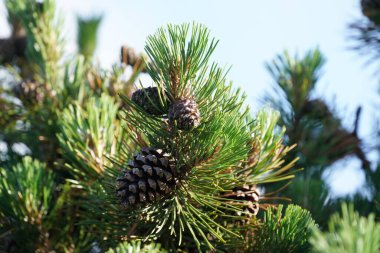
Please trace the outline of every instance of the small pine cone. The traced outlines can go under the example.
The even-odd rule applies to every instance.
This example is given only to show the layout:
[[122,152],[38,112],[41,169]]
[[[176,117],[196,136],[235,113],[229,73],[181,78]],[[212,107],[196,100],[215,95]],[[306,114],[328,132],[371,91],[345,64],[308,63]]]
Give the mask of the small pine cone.
[[134,49],[126,45],[123,45],[121,49],[121,62],[127,65],[134,66],[136,63],[138,57]]
[[176,122],[178,129],[183,130],[190,130],[199,126],[200,124],[200,113],[196,101],[192,99],[184,99],[176,101],[170,105],[168,115],[169,121],[173,126]]
[[[246,185],[241,186],[243,187],[237,187],[233,189],[233,193],[235,193],[229,198],[241,201],[245,201],[245,205],[243,209],[244,212],[248,214],[248,218],[252,218],[252,216],[256,216],[259,210],[259,201],[260,195],[255,185],[250,185],[252,186]],[[239,213],[240,216],[243,213]]]
[[305,103],[302,108],[301,113],[307,115],[320,119],[330,118],[333,116],[331,111],[323,100],[317,99],[313,99],[315,100],[310,100]]
[[363,15],[364,15],[370,20],[376,24],[380,24],[380,0],[361,0],[361,7]]
[[142,148],[141,152],[135,155],[133,160],[128,164],[129,169],[125,169],[124,174],[117,179],[116,194],[123,206],[127,208],[142,206],[152,203],[170,194],[177,184],[178,180],[176,169],[176,161],[170,154],[166,153],[161,149],[149,148]]
[[14,95],[18,98],[25,104],[31,105],[34,104],[42,102],[45,96],[45,91],[43,85],[30,81],[23,81],[14,87],[13,90]]
[[[147,87],[149,88],[140,89],[136,91],[132,94],[132,101],[134,102],[141,107],[148,113],[154,115],[161,115],[166,114],[166,110],[165,108],[161,108],[160,98],[157,87]],[[165,99],[167,97],[162,94],[161,95],[161,99]],[[166,104],[165,100],[163,104]]]

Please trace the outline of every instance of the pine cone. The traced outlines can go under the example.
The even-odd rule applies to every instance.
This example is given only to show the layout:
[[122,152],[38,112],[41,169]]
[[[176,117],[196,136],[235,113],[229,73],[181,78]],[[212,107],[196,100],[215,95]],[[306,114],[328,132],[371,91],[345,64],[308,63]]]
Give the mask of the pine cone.
[[26,42],[27,44],[26,37],[24,36],[22,37],[16,37],[12,38],[0,39],[0,63],[10,63],[18,58],[22,58],[25,56]]
[[[140,89],[136,91],[132,94],[132,101],[134,102],[141,107],[148,113],[154,115],[161,115],[166,114],[166,110],[165,108],[161,108],[160,98],[157,87],[147,87],[149,88]],[[165,99],[167,97],[162,94],[161,95],[161,99]],[[166,104],[165,102],[164,100],[164,104]]]
[[[246,213],[244,214],[248,213],[248,218],[252,218],[252,216],[256,216],[259,210],[259,201],[260,195],[255,185],[250,185],[252,186],[246,185],[241,186],[243,187],[237,187],[233,189],[233,193],[235,193],[229,198],[241,201],[245,201],[245,205],[243,209],[243,210]],[[242,213],[238,213],[238,215],[242,215]]]
[[380,24],[380,0],[361,0],[361,7],[363,15],[364,15],[370,20],[376,24]]
[[29,81],[23,81],[14,87],[13,90],[14,95],[21,100],[24,104],[29,105],[33,105],[37,103],[41,103],[45,97],[46,90],[44,86],[35,82]]
[[178,129],[183,130],[190,130],[199,126],[200,124],[200,114],[197,103],[192,99],[182,99],[184,100],[179,100],[170,105],[168,114],[169,120],[169,121],[173,126],[176,122]]
[[134,49],[126,45],[125,45],[121,47],[121,62],[127,65],[129,65],[133,67],[135,65],[138,58],[138,57]]
[[301,113],[302,114],[318,119],[324,119],[333,117],[333,114],[329,108],[323,100],[318,99],[314,99],[306,102],[302,108]]
[[152,203],[170,194],[177,184],[178,180],[176,169],[176,161],[170,154],[166,153],[161,149],[149,148],[142,148],[141,152],[135,155],[133,160],[129,162],[128,167],[131,169],[125,169],[124,175],[118,178],[117,181],[116,194],[123,206],[127,208],[147,205],[147,204]]

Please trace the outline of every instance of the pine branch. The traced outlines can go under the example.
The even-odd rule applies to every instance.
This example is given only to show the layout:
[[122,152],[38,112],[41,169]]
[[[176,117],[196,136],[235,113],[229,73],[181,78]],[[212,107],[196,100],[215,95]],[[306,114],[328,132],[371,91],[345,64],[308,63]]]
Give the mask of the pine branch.
[[[189,81],[195,77],[197,72],[206,64],[217,43],[214,39],[209,42],[209,32],[203,25],[194,24],[189,35],[189,24],[178,26],[168,25],[167,32],[163,28],[159,29],[155,35],[148,37],[145,49],[148,56],[151,62],[147,64],[148,73],[155,82],[159,85],[163,85],[164,89],[169,91],[173,95],[177,97],[182,97],[186,92],[186,87]],[[184,42],[189,38],[189,43]]]
[[324,232],[316,229],[310,241],[313,247],[312,252],[327,252],[336,253],[334,252],[363,253],[378,252],[380,249],[380,223],[375,221],[375,217],[372,213],[367,217],[360,217],[358,213],[354,209],[352,205],[343,204],[341,214],[336,214],[331,217],[329,223],[328,231]]
[[37,2],[33,0],[29,0],[25,1],[6,1],[8,11],[11,16],[17,16],[25,29],[27,38],[27,45],[26,54],[29,61],[35,65],[37,75],[32,78],[34,78],[41,82],[46,82],[50,87],[57,88],[59,87],[58,79],[61,73],[59,73],[60,67],[60,61],[62,57],[64,44],[61,35],[61,21],[56,16],[55,2],[52,0],[45,1],[41,4],[37,4]]
[[143,245],[142,246],[140,241],[134,241],[130,242],[125,242],[120,244],[114,249],[110,249],[105,253],[165,253],[166,251],[160,248],[162,247],[158,244],[151,243],[149,244]]
[[312,231],[316,226],[314,221],[308,211],[298,206],[292,205],[287,206],[286,210],[283,214],[282,211],[283,205],[280,205],[277,210],[269,209],[264,213],[263,222],[259,229],[252,235],[254,242],[252,250],[256,252],[281,252],[285,253],[298,252],[307,252],[310,248],[308,241],[312,233]]
[[[289,106],[282,108],[289,108],[296,114],[300,113],[305,103],[308,99],[312,90],[314,89],[320,74],[321,69],[325,63],[325,59],[319,50],[313,50],[308,52],[307,52],[303,58],[295,57],[291,57],[288,52],[284,51],[283,55],[279,55],[271,62],[266,64],[267,69],[276,83],[275,91],[285,98]],[[274,104],[277,108],[281,109],[280,105]]]
[[[155,35],[149,37],[146,49],[151,62],[147,63],[148,71],[157,86],[158,100],[154,105],[155,98],[149,96],[149,92],[141,91],[149,102],[165,113],[161,115],[151,114],[144,107],[123,95],[123,100],[128,109],[124,110],[122,119],[126,122],[126,132],[134,144],[123,149],[111,159],[114,164],[113,168],[108,168],[102,180],[98,182],[102,193],[92,196],[86,210],[92,210],[91,218],[85,222],[96,225],[109,233],[109,238],[124,236],[131,238],[151,239],[156,238],[161,241],[166,241],[171,235],[175,247],[195,247],[199,250],[214,249],[217,244],[234,244],[243,241],[242,231],[231,226],[231,222],[245,219],[236,213],[244,213],[245,204],[238,200],[222,197],[221,194],[250,183],[258,184],[288,179],[293,176],[287,172],[293,164],[283,165],[283,158],[289,149],[281,145],[282,134],[275,130],[278,116],[274,113],[262,112],[253,119],[249,117],[249,110],[244,105],[245,96],[239,89],[234,91],[226,79],[226,71],[219,68],[216,64],[208,65],[209,58],[216,45],[215,39],[208,39],[208,30],[202,26],[185,24],[177,26],[170,25],[165,29],[159,29]],[[142,177],[138,183],[143,189],[149,188],[147,178],[158,183],[158,174],[147,175],[150,166],[165,166],[162,164],[148,165],[148,159],[154,162],[154,153],[158,160],[163,152],[174,162],[175,168],[170,172],[176,183],[167,193],[159,192],[160,198],[152,202],[150,195],[139,188],[140,193],[135,195],[128,189],[137,189],[127,183],[141,173]],[[195,100],[201,116],[200,123],[196,128],[183,130],[166,118],[165,109],[183,97]],[[251,157],[252,142],[261,142],[259,159],[253,166],[242,168]],[[80,184],[84,189],[93,192],[91,187]],[[127,214],[120,210],[123,206],[127,208]],[[122,182],[122,188],[118,189],[117,182]],[[130,198],[122,199],[127,193]],[[117,174],[122,175],[116,180]],[[134,231],[132,235],[127,230]],[[134,202],[140,205],[133,206]]]
[[58,136],[60,142],[60,146],[64,149],[63,155],[69,162],[70,173],[78,179],[84,180],[95,179],[102,175],[108,164],[107,157],[112,157],[117,151],[116,141],[121,141],[120,138],[122,136],[120,124],[117,118],[118,110],[118,106],[112,98],[104,94],[99,98],[92,97],[85,105],[83,109],[80,104],[74,106],[70,106],[59,115],[60,120],[61,132]]
[[78,29],[77,42],[79,49],[79,53],[83,55],[87,61],[92,59],[93,56],[97,45],[97,32],[102,19],[101,15],[100,17],[95,17],[89,18],[87,19],[78,17],[77,19],[78,25]]
[[355,41],[355,45],[352,46],[352,48],[361,54],[368,56],[367,63],[372,63],[376,61],[379,57],[380,43],[380,25],[376,24],[371,21],[362,19],[364,20],[359,20],[349,25],[350,33],[351,31],[350,39]]
[[53,198],[56,185],[54,181],[55,176],[53,172],[46,169],[44,164],[32,159],[29,157],[25,157],[20,164],[18,164],[12,168],[8,169],[0,168],[1,177],[0,186],[0,212],[1,228],[7,230],[12,239],[10,243],[16,244],[20,249],[24,249],[24,252],[31,252],[35,249],[44,251],[49,245],[49,236],[46,225],[46,219],[54,204]]
[[[105,71],[80,57],[65,65],[61,63],[63,44],[59,33],[60,23],[55,15],[54,0],[44,1],[42,5],[36,5],[34,1],[7,1],[10,12],[20,17],[28,37],[27,58],[34,66],[30,81],[19,86],[24,92],[19,94],[32,127],[28,131],[28,144],[36,157],[40,153],[46,160],[49,168],[58,169],[60,185],[54,193],[45,190],[52,202],[41,224],[42,230],[32,231],[37,237],[31,238],[30,243],[40,243],[45,251],[52,250],[71,252],[76,251],[89,251],[90,247],[104,249],[115,245],[116,241],[136,239],[162,241],[166,248],[186,250],[213,250],[224,245],[235,246],[247,242],[245,234],[257,225],[256,218],[252,216],[246,227],[246,202],[227,195],[233,190],[248,184],[260,184],[290,179],[293,175],[288,172],[294,162],[284,164],[284,157],[291,148],[282,146],[283,132],[276,128],[278,116],[271,111],[263,111],[251,118],[249,110],[245,105],[245,94],[233,87],[226,77],[227,71],[208,61],[218,42],[209,37],[209,31],[203,26],[195,24],[169,25],[148,38],[146,49],[149,61],[142,56],[136,57],[128,50],[124,50],[123,66],[115,65],[111,71]],[[140,94],[163,114],[152,115],[139,100],[128,98],[129,89],[144,67],[155,82],[156,98],[143,89]],[[120,76],[125,65],[133,65],[133,73],[128,81],[122,82]],[[196,120],[196,124],[184,129],[173,115],[182,117],[183,121]],[[118,248],[123,251],[131,248],[126,242]],[[132,198],[122,196],[138,191]],[[35,142],[37,138],[47,145]],[[146,248],[132,245],[133,249]],[[13,221],[3,214],[7,222]],[[154,184],[157,188],[152,196]],[[30,251],[37,249],[29,246]],[[121,92],[121,99],[116,95]]]
[[279,110],[281,115],[280,124],[287,127],[286,135],[289,137],[289,143],[297,143],[297,147],[292,155],[293,157],[300,156],[301,166],[309,167],[322,165],[326,166],[342,158],[355,153],[363,162],[363,167],[368,168],[368,162],[363,155],[364,153],[361,148],[361,140],[349,131],[343,128],[341,121],[331,109],[326,104],[323,100],[310,98],[320,75],[320,71],[325,61],[323,56],[318,50],[314,50],[307,53],[303,58],[291,57],[285,52],[283,56],[279,56],[269,64],[267,64],[267,69],[271,74],[275,82],[274,90],[279,96],[267,96],[265,100],[271,102],[275,109]]

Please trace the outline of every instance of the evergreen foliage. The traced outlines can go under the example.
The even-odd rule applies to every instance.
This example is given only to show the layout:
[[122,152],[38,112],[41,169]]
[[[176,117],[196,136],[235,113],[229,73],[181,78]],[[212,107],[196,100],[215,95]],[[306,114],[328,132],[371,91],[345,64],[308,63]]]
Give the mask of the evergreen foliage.
[[151,243],[149,244],[143,245],[142,246],[140,241],[130,241],[132,242],[128,242],[120,243],[116,248],[112,249],[110,249],[105,253],[165,253],[168,252],[161,248],[162,247],[158,244]]
[[264,213],[262,223],[258,230],[254,236],[254,246],[251,250],[251,252],[285,252],[289,253],[294,252],[307,252],[311,249],[307,239],[311,236],[312,232],[317,226],[311,216],[310,212],[295,205],[288,205],[283,213],[283,206],[279,205],[277,210],[270,208]]
[[369,169],[369,163],[364,154],[361,141],[357,135],[358,122],[360,114],[360,108],[356,116],[354,129],[350,131],[344,128],[341,120],[325,101],[319,98],[315,98],[313,93],[318,82],[325,60],[319,49],[308,51],[303,57],[291,56],[286,51],[267,64],[267,68],[275,82],[274,89],[276,95],[267,95],[264,100],[270,103],[281,114],[280,125],[286,126],[286,137],[287,143],[294,143],[298,145],[290,154],[289,158],[299,157],[298,165],[305,168],[284,192],[291,197],[295,203],[310,210],[316,220],[320,225],[325,226],[325,217],[333,213],[338,208],[337,203],[331,199],[327,185],[322,177],[327,168],[335,162],[346,157],[356,155],[362,162],[363,168]]
[[375,221],[375,215],[371,214],[367,217],[360,217],[358,212],[354,211],[353,205],[343,204],[341,214],[335,214],[330,217],[328,227],[328,231],[324,232],[316,229],[315,232],[310,241],[313,246],[313,252],[350,253],[365,253],[380,252],[380,223]]
[[[10,168],[1,168],[0,173],[1,177],[0,198],[1,205],[0,210],[0,225],[3,232],[12,231],[12,237],[8,239],[8,244],[13,244],[25,252],[31,252],[30,248],[36,243],[36,249],[42,247],[37,244],[45,244],[44,237],[47,227],[48,221],[54,207],[53,197],[55,189],[54,175],[52,171],[48,171],[45,164],[44,164],[27,156],[22,159],[22,162]],[[39,239],[38,233],[41,235]]]
[[95,97],[89,98],[83,106],[76,104],[71,105],[59,114],[61,131],[58,135],[60,146],[63,150],[63,155],[68,162],[69,171],[76,179],[97,179],[104,171],[109,163],[107,158],[115,154],[118,146],[116,137],[122,135],[121,123],[117,118],[118,110],[118,106],[115,100],[107,94],[103,94],[99,97]]
[[[147,64],[149,73],[153,79],[164,81],[156,83],[160,96],[168,96],[170,100],[186,93],[192,93],[199,106],[202,122],[198,128],[188,131],[184,131],[168,125],[165,118],[147,113],[144,109],[127,97],[123,98],[129,109],[124,111],[124,118],[126,125],[126,131],[133,144],[125,147],[121,153],[113,157],[115,172],[111,172],[104,180],[105,198],[109,201],[107,205],[99,205],[99,199],[94,203],[95,217],[103,214],[104,226],[110,226],[110,236],[119,235],[129,226],[136,236],[146,239],[157,239],[164,244],[173,241],[171,247],[188,246],[190,242],[198,248],[214,248],[213,244],[225,241],[230,237],[244,241],[240,232],[227,224],[235,220],[242,220],[240,216],[231,214],[231,210],[243,212],[243,203],[222,197],[223,193],[231,192],[234,188],[248,184],[258,184],[289,179],[293,175],[286,173],[293,164],[283,165],[283,157],[289,150],[282,146],[281,133],[275,129],[278,115],[268,110],[261,111],[255,120],[249,118],[247,109],[243,107],[243,98],[239,91],[233,91],[230,84],[226,84],[225,73],[214,64],[210,67],[206,65],[207,61],[200,59],[192,59],[193,54],[213,49],[214,40],[208,45],[208,31],[202,26],[195,25],[190,29],[189,25],[173,26],[169,25],[167,31],[161,29],[153,36],[149,37],[147,51],[154,55],[159,55],[161,50],[174,52],[178,50],[168,61],[180,66],[183,71],[176,72],[178,68],[172,66],[169,73],[172,77],[166,77],[164,62],[158,58]],[[178,183],[172,194],[143,208],[128,211],[128,216],[124,215],[122,207],[115,198],[115,174],[122,168],[126,168],[131,157],[139,148],[152,147],[161,149],[173,155],[176,161],[177,179]],[[187,66],[182,64],[182,58],[190,62]],[[192,62],[200,62],[194,71]],[[249,157],[257,160],[253,163],[248,164]],[[204,50],[192,47],[199,44]],[[192,73],[192,77],[188,76],[182,72]],[[150,73],[160,68],[159,72]],[[121,214],[114,214],[118,209]],[[175,237],[171,241],[168,236]],[[172,43],[165,44],[168,40]]]
[[[245,185],[256,185],[293,178],[293,174],[288,172],[296,161],[284,162],[284,156],[292,149],[281,144],[284,131],[276,127],[279,114],[269,109],[261,110],[253,119],[244,103],[245,95],[239,90],[234,90],[231,83],[227,81],[226,72],[215,64],[208,63],[217,43],[215,39],[210,39],[209,32],[204,26],[195,24],[169,25],[148,38],[146,49],[148,56],[146,63],[136,64],[145,58],[137,59],[129,81],[121,81],[120,77],[125,65],[113,67],[112,71],[103,70],[91,63],[89,56],[75,56],[70,63],[62,61],[63,44],[58,32],[61,24],[56,18],[54,1],[44,1],[41,5],[31,0],[26,2],[7,2],[8,10],[15,16],[19,16],[27,32],[28,45],[26,59],[31,71],[18,73],[20,80],[32,80],[19,88],[5,91],[21,100],[20,117],[5,120],[10,121],[9,128],[3,130],[4,140],[14,141],[13,137],[25,131],[20,142],[25,143],[35,160],[35,164],[28,160],[21,160],[24,167],[41,165],[51,176],[46,184],[50,191],[45,223],[34,231],[29,244],[24,244],[26,251],[84,251],[97,247],[103,250],[117,245],[118,241],[138,238],[159,241],[169,250],[208,250],[223,246],[247,248],[248,241],[243,236],[256,228],[256,217],[241,215],[246,212],[247,201],[226,197],[236,189]],[[163,150],[172,154],[176,162],[176,188],[163,199],[158,199],[145,207],[124,210],[116,195],[117,179],[137,150],[148,147]],[[160,116],[150,114],[129,98],[130,87],[144,66],[155,83],[158,95],[154,98],[163,112]],[[169,106],[185,99],[195,102],[197,127],[178,128],[176,123],[167,119]],[[22,242],[21,238],[8,227],[3,227],[5,235],[1,240]],[[80,35],[79,40],[88,45],[97,32],[88,30]],[[21,166],[17,155],[8,157],[4,162],[7,168],[13,163],[16,169]],[[39,87],[34,91],[39,100],[26,100],[30,87]],[[187,109],[176,111],[177,116],[185,120]],[[22,130],[13,123],[18,120],[29,126]],[[4,183],[1,192],[5,194],[10,186]],[[39,182],[38,173],[34,173],[32,181]],[[7,251],[16,251],[20,249],[8,245]],[[18,108],[10,102],[8,112]],[[38,206],[38,199],[32,198],[32,206]],[[1,217],[9,218],[5,210]],[[10,188],[10,193],[15,194],[16,189]],[[15,206],[23,203],[8,202]],[[6,182],[14,182],[7,176]],[[18,215],[16,221],[24,219]]]
[[[315,223],[312,216],[323,225],[327,215],[336,209],[336,203],[329,202],[329,193],[321,176],[325,168],[342,158],[355,153],[363,162],[363,167],[368,167],[357,133],[357,122],[353,131],[345,129],[336,114],[323,100],[312,96],[325,60],[318,50],[309,51],[302,59],[285,53],[266,66],[274,79],[278,97],[267,98],[277,110],[263,108],[252,114],[246,104],[244,92],[234,87],[227,77],[228,72],[211,61],[218,42],[205,26],[198,24],[166,25],[148,37],[144,54],[138,55],[129,47],[122,46],[121,63],[115,63],[110,70],[103,69],[93,61],[100,18],[78,19],[78,55],[65,56],[65,44],[61,32],[63,21],[57,14],[54,0],[37,1],[5,0],[13,35],[8,42],[20,51],[9,57],[0,49],[1,68],[12,77],[0,84],[0,146],[0,188],[0,252],[296,252],[349,252],[352,248],[376,252],[379,244],[379,226],[372,215],[364,219],[344,205],[342,216],[334,215],[329,224],[329,232],[324,232]],[[366,170],[370,186],[371,200],[378,201],[378,171]],[[361,203],[361,213],[380,212],[371,202],[355,197],[353,201]],[[141,72],[147,73],[153,81],[153,86],[147,89],[145,83],[134,86]],[[138,197],[137,205],[128,205],[119,190],[128,186],[128,196]],[[275,204],[290,197],[300,206]],[[163,188],[156,189],[160,196],[150,197],[155,185],[171,187],[168,191]],[[22,39],[26,46],[16,45],[16,38]],[[125,68],[132,68],[132,73],[126,77]],[[283,188],[296,176],[288,188]]]
[[[349,25],[349,29],[352,41],[356,44],[352,48],[368,59],[367,63],[377,64],[380,48],[380,35],[379,12],[379,0],[362,0],[361,3],[363,17],[353,22]],[[380,174],[380,160],[376,158],[374,168],[371,170],[366,170],[366,180],[369,196],[364,197],[360,196],[356,196],[351,200],[355,205],[355,207],[360,214],[365,216],[374,213],[378,217],[380,213],[380,190],[379,186]],[[371,151],[378,155],[380,152],[380,144],[379,140],[380,132],[380,126],[378,122],[378,114],[376,113],[375,123],[373,127],[374,133],[368,145],[371,146]],[[375,110],[377,113],[378,102],[375,102]]]
[[364,17],[354,21],[349,26],[351,34],[351,38],[355,43],[353,49],[358,51],[363,55],[368,57],[368,63],[372,63],[376,62],[379,56],[380,42],[379,44],[380,28],[380,16],[379,1],[375,0],[361,0],[361,10]]
[[[306,53],[304,57],[300,58],[296,56],[292,57],[286,52],[275,59],[271,63],[267,64],[267,68],[275,82],[274,89],[277,95],[277,97],[267,96],[266,100],[272,104],[275,109],[280,111],[281,117],[281,124],[287,127],[287,135],[290,143],[297,143],[297,147],[294,155],[300,156],[300,165],[309,167],[316,166],[327,166],[344,157],[351,154],[358,154],[356,149],[360,149],[360,142],[355,135],[356,128],[352,134],[347,130],[343,128],[341,121],[322,99],[312,99],[314,89],[318,81],[325,60],[320,51],[317,49]],[[310,169],[307,173],[318,173],[318,169]],[[367,165],[365,160],[363,165]]]
[[77,20],[78,24],[78,28],[77,43],[79,47],[79,53],[84,56],[87,60],[91,60],[94,54],[96,48],[97,42],[97,31],[101,22],[102,18],[101,16],[97,17],[87,18],[82,18],[78,17]]

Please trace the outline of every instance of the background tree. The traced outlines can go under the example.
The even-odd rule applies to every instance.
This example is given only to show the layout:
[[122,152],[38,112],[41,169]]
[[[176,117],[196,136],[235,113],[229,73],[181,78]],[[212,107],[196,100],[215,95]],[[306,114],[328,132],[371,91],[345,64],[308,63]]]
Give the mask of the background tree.
[[[351,38],[355,44],[352,48],[367,58],[367,63],[372,64],[377,64],[379,51],[380,25],[379,20],[380,2],[376,0],[366,1],[362,0],[361,3],[361,9],[363,14],[362,18],[351,23],[349,27],[351,32]],[[366,170],[366,180],[370,195],[368,199],[357,196],[354,199],[355,206],[361,214],[367,215],[370,213],[375,213],[377,218],[380,214],[380,189],[379,185],[380,175],[380,162],[379,158],[380,150],[380,128],[379,119],[380,115],[376,113],[373,125],[373,133],[369,141],[368,145],[372,147],[371,150],[377,157],[374,163],[373,170]],[[375,111],[378,112],[379,103],[378,100],[375,104]],[[375,78],[378,78],[376,73]]]
[[[350,222],[354,224],[366,224],[362,226],[371,229],[376,227],[373,222],[373,213],[377,217],[379,213],[379,165],[372,166],[366,157],[368,152],[378,152],[378,124],[375,125],[374,142],[365,142],[359,139],[357,134],[359,125],[361,108],[357,109],[353,123],[352,130],[344,129],[341,119],[337,115],[337,111],[321,98],[315,96],[314,90],[320,75],[325,59],[317,48],[308,52],[303,57],[291,56],[286,52],[278,56],[274,60],[267,64],[267,68],[274,80],[274,92],[267,95],[264,100],[282,113],[280,123],[287,128],[285,140],[289,143],[296,143],[297,147],[291,152],[289,157],[300,157],[298,164],[304,168],[287,188],[283,191],[296,203],[310,210],[313,216],[321,226],[328,226],[330,234],[317,232],[312,241],[316,252],[357,252],[360,247],[356,243],[360,240],[356,233],[371,234],[354,227],[348,227]],[[361,160],[363,171],[366,175],[365,190],[358,192],[351,197],[347,196],[338,198],[332,196],[322,175],[334,162],[349,156],[355,156]],[[360,1],[364,17],[350,25],[351,38],[356,42],[354,49],[368,56],[369,63],[375,63],[378,57],[379,47],[379,25],[380,1]],[[341,201],[352,202],[356,210],[342,206],[343,217],[339,218],[336,213],[329,221],[325,218],[338,211]],[[360,221],[356,212],[366,216],[371,215],[367,224],[364,220]],[[361,252],[375,252],[377,246],[373,248],[363,248]],[[378,245],[376,238],[367,238]],[[349,243],[343,241],[349,238],[355,238]],[[369,191],[367,196],[362,192]]]
[[323,178],[324,172],[335,162],[348,156],[355,156],[362,161],[363,170],[370,170],[370,164],[362,148],[363,144],[357,134],[359,120],[361,108],[357,109],[352,131],[344,128],[341,120],[322,98],[314,98],[313,93],[318,81],[325,60],[319,49],[307,52],[303,58],[289,56],[288,52],[278,56],[271,62],[267,64],[267,68],[274,80],[274,95],[267,95],[265,101],[279,111],[281,116],[280,124],[286,127],[286,142],[298,144],[290,154],[289,159],[299,158],[298,165],[304,168],[285,190],[290,198],[296,203],[306,208],[312,212],[314,218],[323,226],[326,221],[325,217],[336,211],[339,205],[331,196],[327,184]]

